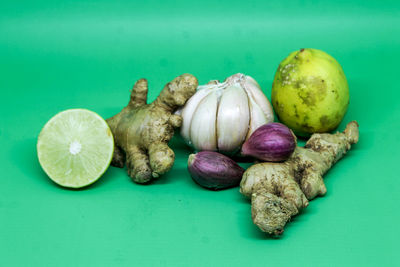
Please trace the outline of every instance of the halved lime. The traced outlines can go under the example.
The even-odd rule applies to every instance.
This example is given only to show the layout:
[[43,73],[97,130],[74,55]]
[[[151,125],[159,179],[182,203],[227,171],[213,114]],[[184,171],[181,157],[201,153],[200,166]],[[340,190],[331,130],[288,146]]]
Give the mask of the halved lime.
[[113,137],[108,125],[99,115],[91,111],[83,109],[71,109],[59,113],[49,120],[43,128],[39,136],[37,146],[37,150],[39,161],[43,169],[50,178],[56,183],[64,187],[79,188],[89,185],[99,179],[102,174],[106,171],[112,159],[114,147]]

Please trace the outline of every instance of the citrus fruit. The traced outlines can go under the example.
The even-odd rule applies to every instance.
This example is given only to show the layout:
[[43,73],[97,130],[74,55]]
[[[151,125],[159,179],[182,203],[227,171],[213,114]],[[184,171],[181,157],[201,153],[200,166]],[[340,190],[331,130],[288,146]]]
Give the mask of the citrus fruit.
[[112,159],[114,147],[114,143],[112,134],[106,122],[97,114],[91,111],[83,109],[70,109],[57,114],[47,122],[41,131],[37,143],[37,151],[40,164],[47,175],[56,183],[62,186],[72,188],[80,188],[93,183],[106,171]]
[[345,115],[349,102],[349,90],[346,78],[341,66],[334,58],[321,50],[313,49],[301,49],[292,53],[280,63],[273,82],[271,99],[275,111],[280,121],[284,123],[298,135],[303,136],[308,136],[313,133],[329,132],[337,127]]

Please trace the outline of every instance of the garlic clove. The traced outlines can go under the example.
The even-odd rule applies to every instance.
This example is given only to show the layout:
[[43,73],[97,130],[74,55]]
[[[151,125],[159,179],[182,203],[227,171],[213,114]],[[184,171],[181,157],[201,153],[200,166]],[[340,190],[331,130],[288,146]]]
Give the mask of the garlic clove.
[[267,119],[267,122],[273,122],[274,120],[273,110],[271,105],[269,101],[262,91],[260,85],[250,76],[246,76],[244,84],[244,87],[250,98],[252,98],[259,107],[260,107],[264,114],[266,119]]
[[219,90],[214,90],[201,100],[197,108],[194,112],[191,122],[190,129],[190,139],[195,149],[200,150],[209,150],[213,151],[217,150],[216,123],[215,123],[217,114],[218,102],[218,98],[220,94]]
[[217,121],[217,125],[218,147],[219,151],[229,153],[235,152],[236,149],[240,147],[244,140],[248,131],[250,118],[248,99],[246,92],[241,88],[239,84],[234,84],[225,90],[221,98],[218,110]]
[[259,88],[260,90],[261,88],[261,87],[257,81],[255,79],[248,75],[246,75],[245,80],[246,78],[246,82],[250,83]]
[[197,108],[199,104],[205,97],[209,95],[212,91],[210,86],[201,86],[199,87],[198,87],[197,91],[187,102],[181,111],[178,111],[182,117],[182,123],[180,131],[181,136],[182,136],[187,143],[190,143],[190,129],[193,115]]
[[270,122],[266,117],[263,111],[258,104],[254,101],[252,97],[249,97],[250,115],[250,120],[249,129],[247,134],[246,139],[247,140],[255,130],[261,126]]
[[245,78],[247,76],[241,73],[237,73],[235,74],[230,76],[225,79],[225,82],[229,84],[230,85],[231,85],[239,83],[241,83]]

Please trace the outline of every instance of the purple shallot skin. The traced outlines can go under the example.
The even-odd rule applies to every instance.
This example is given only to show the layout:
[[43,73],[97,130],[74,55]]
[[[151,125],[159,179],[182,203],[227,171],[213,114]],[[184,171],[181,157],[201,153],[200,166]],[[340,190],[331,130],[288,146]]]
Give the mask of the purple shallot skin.
[[296,142],[296,138],[292,131],[286,126],[280,123],[269,123],[259,127],[250,137],[247,141],[243,144],[241,154],[247,156],[251,156],[260,160],[265,161],[277,162],[284,161],[289,158],[295,149],[297,144]]
[[202,151],[195,154],[190,154],[188,161],[188,169],[191,176],[193,180],[201,186],[213,190],[219,190],[237,186],[239,185],[242,177],[245,170],[241,167],[234,161],[228,157],[219,153],[210,151]]

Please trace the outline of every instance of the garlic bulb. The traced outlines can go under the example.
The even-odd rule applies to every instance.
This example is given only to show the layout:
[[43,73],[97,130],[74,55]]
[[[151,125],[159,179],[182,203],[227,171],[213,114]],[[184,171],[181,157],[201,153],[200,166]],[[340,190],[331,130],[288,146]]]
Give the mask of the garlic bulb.
[[238,73],[227,78],[224,82],[212,81],[205,85],[199,86],[196,93],[190,98],[182,109],[177,111],[182,116],[183,120],[180,133],[187,143],[199,151],[205,150],[212,151],[219,151],[225,153],[234,154],[258,127],[274,120],[271,104],[262,92],[258,83],[252,78],[243,74]]

